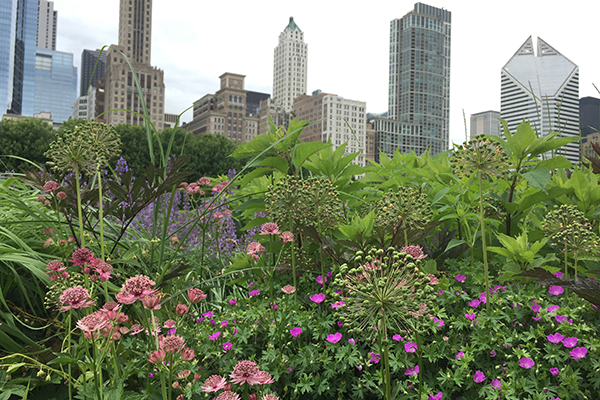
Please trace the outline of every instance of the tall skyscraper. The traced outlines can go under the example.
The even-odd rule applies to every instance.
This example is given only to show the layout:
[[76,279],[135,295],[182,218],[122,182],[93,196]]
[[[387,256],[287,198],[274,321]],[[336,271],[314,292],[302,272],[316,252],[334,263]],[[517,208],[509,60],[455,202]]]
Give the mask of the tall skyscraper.
[[294,99],[299,95],[306,94],[307,88],[307,45],[304,41],[304,34],[293,20],[290,16],[289,23],[279,36],[279,44],[274,50],[273,89],[273,102],[283,107],[284,111],[289,112],[293,109]]
[[73,54],[51,50],[37,49],[35,56],[35,79],[33,95],[33,112],[36,113],[46,112],[51,113],[52,119],[55,123],[61,123],[72,117],[72,104],[77,98],[77,68],[73,66]]
[[[450,66],[451,12],[420,3],[415,3],[414,9],[401,18],[391,21],[390,26],[389,91],[389,119],[421,126],[418,146],[423,146],[434,154],[448,150],[449,141],[449,114]],[[399,144],[403,142],[400,137]]]
[[37,47],[42,49],[51,50],[56,50],[57,20],[57,12],[54,8],[54,2],[45,0],[39,0],[38,7],[38,19],[37,42]]
[[471,115],[470,124],[470,134],[469,132],[471,138],[482,134],[489,135],[500,136],[502,131],[502,126],[499,120],[500,116],[500,111],[487,111],[474,114]]
[[0,107],[2,111],[16,114],[33,115],[33,109],[37,28],[38,0],[3,0],[0,4],[0,49]]
[[85,96],[88,92],[89,89],[97,87],[97,79],[104,79],[105,75],[106,54],[106,50],[100,54],[100,50],[90,50],[86,49],[82,53],[81,58],[80,89],[79,96]]
[[[529,122],[539,135],[543,136],[552,131],[558,131],[563,136],[579,136],[579,67],[540,38],[537,42],[537,54],[535,54],[533,40],[531,35],[501,70],[501,118],[506,121],[511,132],[524,120]],[[579,142],[574,142],[562,147],[555,154],[565,155],[572,163],[579,163]]]
[[[116,124],[123,123],[137,125],[145,125],[145,119],[125,110],[133,111],[143,115],[143,104],[146,104],[152,124],[160,131],[164,128],[165,89],[164,80],[164,71],[151,66],[151,37],[152,15],[152,0],[120,0],[119,30],[118,45],[111,45],[106,54],[105,79],[105,109],[119,111],[108,111],[105,115],[106,121],[110,124]],[[122,53],[128,58],[134,69],[141,87],[141,95],[138,91],[132,72]]]

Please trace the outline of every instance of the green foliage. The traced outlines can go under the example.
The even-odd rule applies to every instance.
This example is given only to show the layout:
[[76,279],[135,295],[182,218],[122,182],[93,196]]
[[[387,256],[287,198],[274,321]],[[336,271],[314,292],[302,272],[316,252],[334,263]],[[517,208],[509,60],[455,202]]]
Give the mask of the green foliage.
[[[12,171],[19,172],[32,169],[32,165],[40,165],[45,163],[49,160],[45,155],[50,143],[55,139],[55,134],[51,125],[39,119],[33,118],[27,118],[20,120],[15,120],[7,119],[0,121],[0,168],[2,171]],[[14,156],[22,159],[10,157],[8,156]]]

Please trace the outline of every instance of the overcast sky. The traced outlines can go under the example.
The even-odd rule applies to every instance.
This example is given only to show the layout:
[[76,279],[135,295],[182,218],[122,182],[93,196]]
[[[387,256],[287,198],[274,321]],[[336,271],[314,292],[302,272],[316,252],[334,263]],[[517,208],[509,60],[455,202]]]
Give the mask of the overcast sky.
[[[272,94],[273,53],[280,33],[287,26],[290,15],[304,33],[304,39],[308,46],[308,94],[317,89],[367,103],[367,111],[377,113],[387,111],[389,39],[389,22],[396,18],[400,18],[413,9],[414,1],[378,1],[359,2],[322,0],[286,1],[250,1],[230,0],[226,2],[187,0],[153,0],[152,65],[165,70],[166,98],[166,112],[178,114],[204,95],[219,90],[219,75],[228,72],[246,75],[245,89]],[[590,0],[552,1],[508,0],[500,1],[430,0],[423,3],[452,11],[450,126],[450,140],[457,143],[464,141],[463,109],[468,122],[470,114],[500,109],[500,71],[529,36],[539,37],[580,67],[580,97],[591,96],[600,97],[593,84],[600,88],[600,47],[598,43],[598,26],[600,22],[600,3]],[[54,0],[58,14],[57,50],[74,53],[74,65],[79,66],[83,49],[95,49],[118,42],[119,0],[94,1],[84,0]],[[181,120],[188,121],[193,117],[189,111]]]

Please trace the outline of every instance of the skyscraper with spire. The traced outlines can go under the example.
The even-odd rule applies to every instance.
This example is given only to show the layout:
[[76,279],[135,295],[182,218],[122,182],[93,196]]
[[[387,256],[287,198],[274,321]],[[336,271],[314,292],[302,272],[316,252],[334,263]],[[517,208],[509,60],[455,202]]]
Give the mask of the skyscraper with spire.
[[[579,136],[579,67],[539,37],[537,41],[537,55],[531,35],[501,70],[501,118],[506,121],[511,132],[515,131],[518,125],[524,120],[528,121],[536,131],[538,135],[543,136],[552,131],[558,131],[563,136]],[[564,155],[576,165],[579,161],[579,142],[573,142],[566,145],[559,149],[558,154]]]
[[290,112],[293,108],[293,102],[296,97],[302,94],[306,94],[307,88],[307,45],[304,41],[304,34],[295,22],[291,16],[289,22],[285,29],[280,33],[278,45],[274,50],[273,85],[273,102],[283,108],[285,112]]
[[[151,121],[158,130],[162,130],[164,126],[165,91],[164,78],[164,71],[151,65],[152,0],[120,0],[118,45],[111,45],[106,54],[105,77],[105,109],[114,111],[109,111],[104,115],[107,123],[115,125],[121,123],[137,125],[145,125],[145,119],[125,110],[143,114],[143,103],[146,107]],[[132,71],[125,59],[125,55],[129,59],[136,74],[141,88],[141,94],[136,85]]]

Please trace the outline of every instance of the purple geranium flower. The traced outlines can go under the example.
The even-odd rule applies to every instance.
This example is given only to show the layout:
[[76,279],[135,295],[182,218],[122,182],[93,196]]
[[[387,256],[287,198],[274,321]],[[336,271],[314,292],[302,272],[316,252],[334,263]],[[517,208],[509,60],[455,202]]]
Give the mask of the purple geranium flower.
[[550,368],[550,373],[555,376],[559,374],[559,372],[558,368],[554,367],[552,368]]
[[230,305],[232,305],[232,306],[236,304],[237,303],[236,299],[233,299],[233,298],[229,300]]
[[211,335],[209,335],[209,339],[214,341],[218,339],[221,333],[222,332],[218,331],[216,332]]
[[346,304],[342,301],[336,301],[335,303],[331,305],[331,307],[336,309],[345,305]]
[[380,355],[379,353],[369,352],[368,354],[370,357],[369,362],[378,363],[380,360]]
[[413,368],[414,367],[410,367],[405,371],[405,375],[418,375],[419,373],[419,366],[417,365]]
[[522,368],[529,369],[535,365],[535,362],[531,359],[527,357],[524,357],[519,360],[520,362],[519,364]]
[[417,343],[413,342],[407,342],[404,346],[406,352],[411,353],[415,353],[417,349]]
[[579,340],[575,337],[568,337],[563,339],[563,345],[568,348],[572,348],[576,346],[578,341]]
[[464,282],[466,280],[466,276],[465,276],[461,274],[457,274],[455,277],[458,282]]
[[249,295],[250,297],[258,295],[260,293],[260,289],[255,289],[257,290],[253,290],[249,292]]
[[476,314],[474,313],[467,313],[466,315],[465,313],[465,318],[467,318],[469,320],[474,320],[476,318]]
[[320,303],[324,301],[325,297],[325,295],[320,293],[319,294],[315,294],[309,298],[316,303]]
[[396,335],[393,335],[392,339],[398,341],[403,341],[404,339],[405,338],[398,334],[394,334]]
[[549,294],[555,295],[557,296],[563,293],[564,293],[564,289],[561,286],[553,285],[549,287]]
[[326,340],[331,343],[337,343],[342,338],[342,334],[338,332],[334,333],[336,334],[328,334]]
[[221,321],[220,323],[222,327],[227,327],[228,325],[228,321],[224,320],[226,321]]
[[291,336],[297,337],[302,333],[302,329],[299,327],[294,327],[294,328],[290,330],[290,333],[293,335]]
[[547,307],[547,311],[548,313],[552,313],[560,308],[560,306],[556,305],[552,305]]
[[433,394],[428,397],[428,400],[441,400],[443,397],[443,393],[441,392],[439,392],[435,395],[433,395]]
[[552,334],[547,336],[548,341],[549,341],[552,343],[559,343],[564,339],[564,335],[561,334],[557,332],[558,333]]
[[[320,274],[319,276],[317,276],[316,280],[319,285],[323,285],[323,278]],[[325,277],[325,284],[327,281],[327,277]]]
[[496,379],[497,380],[492,380],[491,384],[495,389],[500,390],[501,390],[501,381]]
[[531,310],[532,309],[534,313],[539,313],[541,309],[541,306],[537,305],[539,304],[534,304],[531,306]]
[[457,359],[461,358],[465,356],[463,351],[462,350],[460,351],[456,354],[455,359]]
[[497,353],[495,350],[491,350],[493,351],[490,351],[490,356],[492,357],[496,357]]
[[480,383],[484,381],[485,381],[485,377],[484,373],[478,370],[479,371],[476,371],[473,377],[474,382],[476,383]]
[[444,322],[443,320],[436,317],[434,317],[434,322],[437,327],[442,327],[444,326]]
[[564,276],[564,274],[560,271],[558,271],[552,274],[557,278],[560,278]]
[[214,314],[215,313],[211,311],[209,312],[203,313],[202,315],[207,318],[211,318]]
[[556,317],[555,315],[555,320],[559,323],[565,322],[567,321],[567,317],[563,315],[557,315]]
[[350,338],[352,339],[348,339],[348,341],[351,345],[355,345],[355,343],[354,339]]
[[232,343],[230,342],[226,342],[222,344],[224,351],[228,351],[232,349]]
[[469,306],[473,308],[477,308],[481,303],[481,301],[477,299],[474,299],[468,303]]
[[577,347],[570,351],[570,355],[574,358],[572,359],[578,359],[583,358],[586,356],[588,349],[585,347]]

